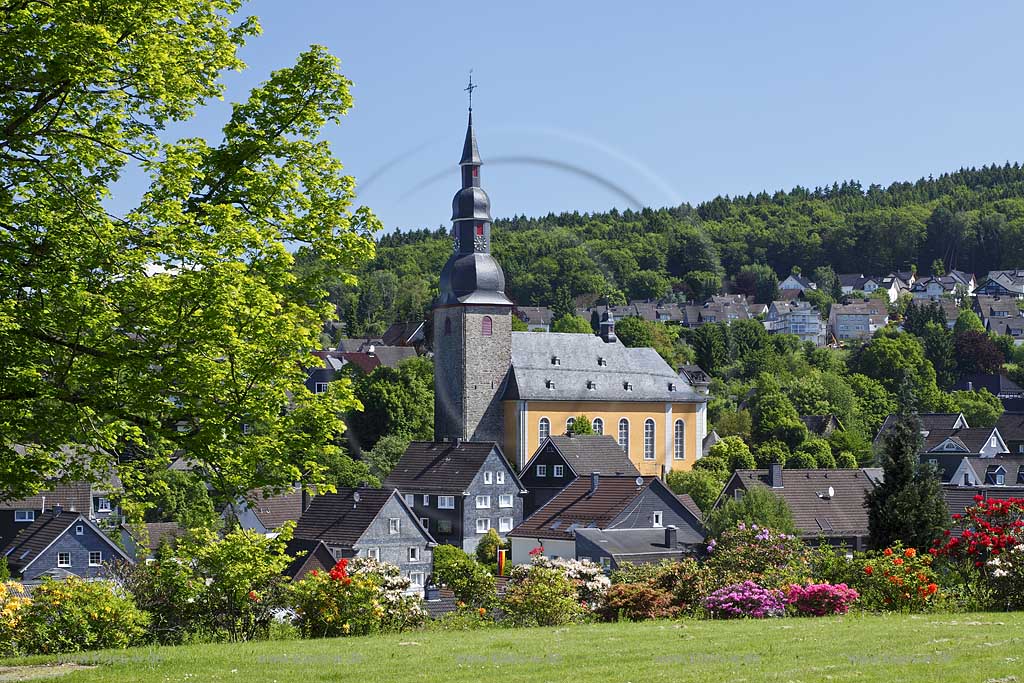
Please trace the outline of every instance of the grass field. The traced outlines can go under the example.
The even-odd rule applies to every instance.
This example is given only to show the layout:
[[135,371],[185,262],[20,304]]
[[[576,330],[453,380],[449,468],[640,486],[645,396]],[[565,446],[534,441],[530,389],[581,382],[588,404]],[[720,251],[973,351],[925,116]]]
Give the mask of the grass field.
[[[694,621],[591,625],[566,628],[481,630],[469,632],[419,632],[390,636],[312,641],[276,641],[241,644],[149,648],[81,654],[54,659],[35,658],[9,664],[75,662],[92,668],[61,669],[60,683],[128,681],[163,683],[170,681],[268,681],[310,683],[317,681],[445,681],[557,682],[592,681],[606,683],[630,681],[881,681],[899,683],[906,681],[1000,683],[1024,680],[1024,614],[882,616],[718,622]],[[25,680],[59,671],[35,668],[0,669],[0,680]]]

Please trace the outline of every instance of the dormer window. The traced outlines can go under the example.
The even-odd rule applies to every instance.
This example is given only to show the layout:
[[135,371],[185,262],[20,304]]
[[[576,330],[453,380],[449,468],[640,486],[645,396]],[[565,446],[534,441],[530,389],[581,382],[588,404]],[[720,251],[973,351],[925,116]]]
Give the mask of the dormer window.
[[599,366],[603,367],[607,366],[607,360],[603,357],[599,357],[597,360]]
[[587,383],[587,389],[590,390],[595,390],[596,388],[596,384],[593,380],[588,380]]
[[555,366],[559,366],[560,364],[560,358],[557,356],[552,356],[551,359],[551,364]]
[[633,384],[630,382],[624,382],[623,385],[623,389],[626,391],[632,391],[633,389]]
[[555,384],[552,380],[548,379],[549,380],[545,380],[545,385],[547,389],[551,390],[555,388]]
[[668,389],[671,393],[676,391],[676,383],[672,382],[671,381],[668,385]]

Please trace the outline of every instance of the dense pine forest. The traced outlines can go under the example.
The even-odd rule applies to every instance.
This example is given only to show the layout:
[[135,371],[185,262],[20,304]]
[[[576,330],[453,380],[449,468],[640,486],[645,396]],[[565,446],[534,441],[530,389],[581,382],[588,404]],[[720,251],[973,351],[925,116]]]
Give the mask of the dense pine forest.
[[[991,269],[1024,266],[1024,168],[1018,163],[974,168],[884,187],[850,181],[810,190],[799,186],[787,192],[716,198],[700,205],[587,214],[576,212],[532,218],[521,216],[494,221],[494,252],[504,268],[511,298],[522,305],[554,305],[581,294],[599,294],[611,301],[670,297],[701,300],[723,287],[734,289],[741,273],[764,273],[767,266],[783,279],[795,266],[810,276],[817,269],[880,275],[917,266],[926,274],[939,259],[946,270],[959,269],[983,275]],[[390,322],[423,318],[436,291],[438,274],[451,249],[446,228],[397,231],[379,236],[376,257],[364,269],[357,284],[335,283],[331,293],[348,335],[381,333]]]

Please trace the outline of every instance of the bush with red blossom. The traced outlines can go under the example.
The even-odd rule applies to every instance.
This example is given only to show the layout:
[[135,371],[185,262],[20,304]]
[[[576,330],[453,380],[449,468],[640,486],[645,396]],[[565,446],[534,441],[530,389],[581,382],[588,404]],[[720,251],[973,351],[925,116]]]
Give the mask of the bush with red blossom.
[[787,602],[796,613],[805,616],[824,616],[846,614],[852,605],[859,597],[858,592],[844,584],[812,584],[803,586],[794,584],[790,586],[787,597]]

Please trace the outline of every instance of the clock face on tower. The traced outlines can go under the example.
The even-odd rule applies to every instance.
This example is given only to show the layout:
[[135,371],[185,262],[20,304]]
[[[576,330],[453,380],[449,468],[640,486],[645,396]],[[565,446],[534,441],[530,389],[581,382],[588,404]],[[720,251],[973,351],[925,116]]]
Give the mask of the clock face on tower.
[[487,252],[488,248],[486,238],[484,235],[479,234],[474,236],[474,250],[477,252]]

